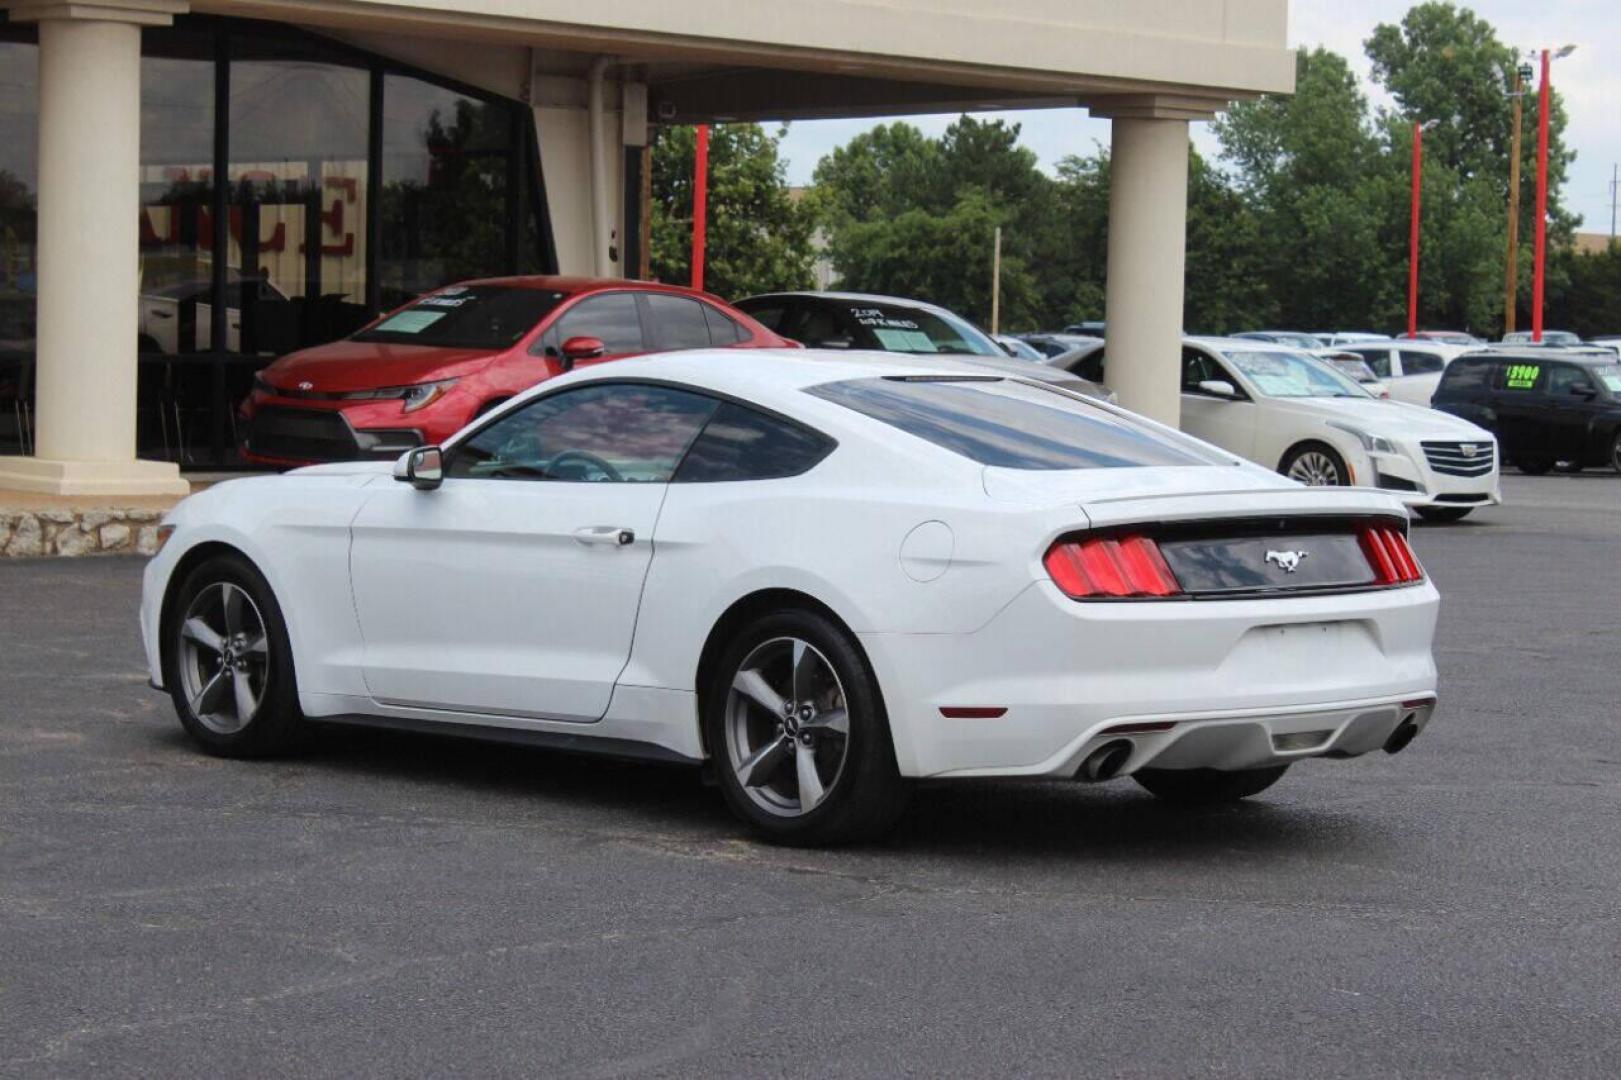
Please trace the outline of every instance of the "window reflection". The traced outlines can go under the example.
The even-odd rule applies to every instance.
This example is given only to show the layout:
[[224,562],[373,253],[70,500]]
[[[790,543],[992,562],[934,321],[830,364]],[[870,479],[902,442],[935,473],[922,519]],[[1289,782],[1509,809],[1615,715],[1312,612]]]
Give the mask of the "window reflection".
[[37,48],[31,43],[0,41],[0,453],[30,453],[32,387],[35,340],[35,299],[37,275],[36,207],[37,165]]

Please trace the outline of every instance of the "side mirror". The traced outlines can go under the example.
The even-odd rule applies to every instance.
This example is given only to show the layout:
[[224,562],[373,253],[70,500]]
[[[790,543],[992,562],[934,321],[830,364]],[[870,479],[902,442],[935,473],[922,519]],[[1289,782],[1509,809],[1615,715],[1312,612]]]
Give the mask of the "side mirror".
[[573,336],[562,343],[562,367],[565,372],[572,370],[575,363],[582,360],[599,358],[605,354],[605,345],[600,339],[587,336]]
[[440,486],[443,478],[443,452],[437,444],[410,449],[398,459],[393,470],[393,477],[397,480],[409,483],[419,490],[433,490]]
[[1198,383],[1198,390],[1205,394],[1224,399],[1232,400],[1237,398],[1237,389],[1233,384],[1225,380],[1216,380],[1204,380]]

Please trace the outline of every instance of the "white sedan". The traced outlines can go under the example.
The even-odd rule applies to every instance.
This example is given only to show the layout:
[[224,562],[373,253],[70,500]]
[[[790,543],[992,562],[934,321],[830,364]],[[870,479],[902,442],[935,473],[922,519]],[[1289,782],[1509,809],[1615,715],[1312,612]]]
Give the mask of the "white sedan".
[[[1374,399],[1357,384],[1307,353],[1250,339],[1193,337],[1183,339],[1181,425],[1184,431],[1311,486],[1372,486],[1389,492],[1428,520],[1459,520],[1477,507],[1500,503],[1500,464],[1495,436],[1472,423],[1438,411],[1396,401]],[[1108,381],[1102,343],[1073,360],[1067,370],[1098,383]]]
[[183,501],[163,524],[164,545],[146,569],[140,621],[153,684],[167,690],[186,730],[207,752],[249,757],[281,751],[313,722],[343,722],[478,736],[709,766],[731,808],[756,831],[783,841],[824,843],[878,835],[902,813],[911,777],[1036,776],[1101,781],[1130,774],[1154,794],[1178,801],[1225,801],[1261,792],[1298,760],[1400,750],[1429,722],[1437,688],[1431,646],[1439,598],[1409,549],[1402,505],[1378,491],[1306,488],[1117,408],[1040,382],[885,356],[761,352],[745,357],[706,350],[617,362],[548,381],[482,418],[441,447],[416,448],[393,467],[357,461],[223,483]]

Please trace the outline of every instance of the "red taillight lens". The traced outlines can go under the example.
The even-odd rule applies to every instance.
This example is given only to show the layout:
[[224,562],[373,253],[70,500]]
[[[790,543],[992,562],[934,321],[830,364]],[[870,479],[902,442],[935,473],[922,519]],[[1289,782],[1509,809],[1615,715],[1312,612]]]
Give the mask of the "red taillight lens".
[[1146,537],[1134,535],[1125,537],[1061,540],[1050,547],[1043,561],[1055,584],[1072,599],[1165,597],[1180,594],[1181,588],[1154,541]]
[[1401,585],[1423,581],[1424,575],[1405,536],[1397,527],[1383,524],[1362,526],[1359,534],[1360,544],[1376,575],[1376,582],[1381,585]]

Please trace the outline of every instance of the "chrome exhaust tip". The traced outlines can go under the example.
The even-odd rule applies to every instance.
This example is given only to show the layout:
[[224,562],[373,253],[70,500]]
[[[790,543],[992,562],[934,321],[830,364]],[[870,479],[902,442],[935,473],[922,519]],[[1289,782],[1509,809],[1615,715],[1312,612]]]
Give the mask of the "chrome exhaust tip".
[[1134,748],[1132,741],[1122,739],[1109,742],[1090,753],[1083,761],[1076,775],[1077,779],[1090,782],[1100,782],[1109,780],[1117,776],[1129,760]]

